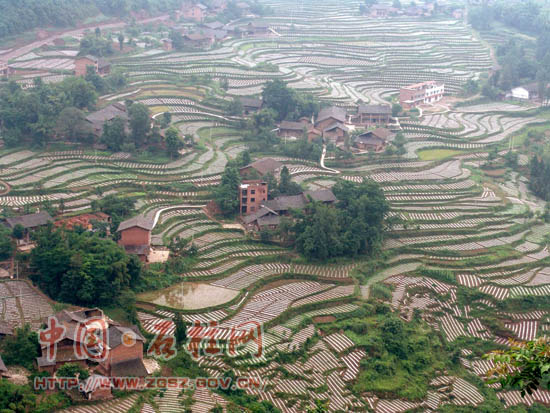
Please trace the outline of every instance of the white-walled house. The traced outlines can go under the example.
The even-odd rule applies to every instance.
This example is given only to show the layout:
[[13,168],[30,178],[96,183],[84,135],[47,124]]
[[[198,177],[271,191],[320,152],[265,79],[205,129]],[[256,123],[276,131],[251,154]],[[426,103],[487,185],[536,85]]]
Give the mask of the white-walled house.
[[513,99],[524,100],[530,100],[538,98],[538,85],[535,83],[531,83],[531,84],[519,86],[511,90],[510,95]]

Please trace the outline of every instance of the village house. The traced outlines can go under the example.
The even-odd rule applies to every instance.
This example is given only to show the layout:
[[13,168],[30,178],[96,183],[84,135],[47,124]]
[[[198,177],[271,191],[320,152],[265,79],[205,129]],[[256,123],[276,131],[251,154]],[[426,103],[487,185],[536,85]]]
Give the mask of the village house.
[[217,14],[223,12],[227,7],[227,1],[225,0],[212,0],[209,5],[211,11],[215,14]]
[[162,40],[161,38],[162,46],[163,50],[168,51],[172,51],[173,49],[173,43],[171,39],[167,38],[163,38]]
[[62,47],[65,46],[66,43],[64,39],[60,38],[55,38],[53,41],[53,45],[58,47]]
[[75,59],[75,76],[85,76],[87,72],[87,67],[91,65],[96,73],[102,76],[106,75],[110,73],[111,65],[108,61],[102,58],[98,58],[90,55],[80,56]]
[[[52,374],[66,363],[75,363],[84,368],[90,367],[97,373],[110,377],[138,377],[143,378],[148,374],[143,362],[143,344],[145,340],[135,325],[128,327],[122,326],[108,318],[101,309],[95,308],[76,311],[63,310],[54,315],[56,320],[64,326],[66,331],[61,341],[57,342],[57,349],[55,360],[49,361],[47,357],[48,346],[41,346],[42,355],[36,359],[36,365],[39,371],[46,371]],[[74,350],[82,345],[86,347],[88,343],[86,339],[87,335],[99,329],[103,332],[94,334],[103,339],[107,347],[106,349],[102,341],[98,347],[102,352],[105,348],[104,360],[91,361],[87,352],[91,353],[95,350],[89,348],[85,351],[78,352]],[[88,382],[87,397],[93,399],[110,397],[110,392],[100,391]]]
[[214,41],[214,37],[210,36],[200,33],[191,33],[183,35],[183,42],[186,47],[197,49],[207,49],[213,46]]
[[110,379],[102,375],[97,374],[93,374],[88,377],[84,383],[82,390],[81,390],[87,400],[91,401],[96,400],[105,400],[110,399],[113,397],[111,392],[112,386]]
[[213,21],[215,22],[203,23],[201,26],[207,29],[215,30],[219,30],[224,28],[224,24],[218,21]]
[[267,23],[263,22],[259,22],[253,21],[254,22],[249,22],[247,26],[246,27],[246,34],[249,36],[264,36],[269,34],[270,32],[270,25]]
[[103,125],[108,122],[118,117],[124,120],[127,125],[128,119],[128,114],[126,106],[122,103],[114,103],[104,108],[90,114],[85,118],[87,122],[89,122],[92,128],[92,132],[97,136],[101,135],[103,131]]
[[282,216],[288,216],[291,209],[303,209],[310,201],[321,202],[327,205],[333,204],[338,200],[330,189],[321,189],[319,190],[307,191],[297,195],[284,196],[280,196],[262,203],[261,207],[255,212],[243,217],[243,222],[246,228],[253,231],[258,231],[262,229],[277,229],[279,225]]
[[518,100],[527,101],[531,100],[535,100],[539,98],[539,84],[535,82],[524,85],[519,86],[514,88],[508,93],[507,97]]
[[7,218],[6,223],[7,227],[13,230],[16,226],[21,225],[24,230],[23,238],[17,241],[18,248],[25,249],[32,246],[33,244],[30,238],[31,233],[42,227],[49,225],[47,224],[54,221],[47,211],[42,211],[37,213]]
[[322,134],[323,138],[327,143],[331,143],[337,146],[340,146],[344,144],[345,140],[349,133],[349,129],[341,123],[337,122],[331,125],[323,130]]
[[279,126],[277,133],[279,137],[286,138],[300,138],[303,136],[307,129],[306,125],[302,122],[282,121]]
[[257,98],[241,97],[239,99],[243,107],[243,111],[245,115],[248,115],[252,113],[255,113],[261,109],[263,103],[262,100]]
[[7,63],[1,62],[0,63],[0,77],[8,77],[14,73],[15,72]]
[[391,15],[396,14],[400,11],[398,9],[391,6],[392,5],[384,4],[375,4],[370,7],[369,12],[370,17],[377,18],[383,18],[388,17]]
[[151,238],[151,232],[154,226],[153,220],[140,215],[122,222],[120,224],[117,230],[120,234],[120,239],[117,243],[125,249],[127,253],[137,255],[142,262],[146,262],[150,252]]
[[358,106],[358,110],[357,115],[352,118],[352,123],[359,125],[382,124],[388,124],[390,121],[392,113],[391,105],[379,104],[362,104]]
[[405,110],[409,110],[423,104],[428,104],[438,102],[443,98],[444,92],[444,84],[434,81],[427,81],[421,83],[413,84],[400,89],[400,104]]
[[347,119],[347,111],[341,107],[332,106],[321,109],[317,117],[315,124],[315,128],[322,131],[331,126],[335,123],[345,124]]
[[263,177],[269,173],[277,175],[283,165],[278,161],[271,158],[262,158],[255,161],[250,164],[240,168],[239,171],[240,175],[244,177],[251,175],[258,175],[259,177]]
[[384,128],[377,128],[377,129],[370,131],[364,133],[356,137],[355,142],[353,143],[355,147],[361,150],[365,150],[378,152],[383,150],[389,142],[393,141],[396,135],[388,129]]
[[257,211],[260,207],[261,204],[267,200],[268,192],[268,187],[267,183],[261,180],[243,180],[239,188],[240,212],[242,214],[248,214]]
[[[83,214],[71,217],[58,220],[53,224],[57,227],[63,227],[70,230],[79,227],[85,230],[90,231],[94,231],[94,222],[109,224],[111,220],[110,216],[102,212]],[[107,230],[108,232],[108,225]]]
[[200,22],[206,17],[207,9],[208,9],[205,5],[201,4],[194,4],[184,3],[182,7],[182,15],[185,19],[194,20]]

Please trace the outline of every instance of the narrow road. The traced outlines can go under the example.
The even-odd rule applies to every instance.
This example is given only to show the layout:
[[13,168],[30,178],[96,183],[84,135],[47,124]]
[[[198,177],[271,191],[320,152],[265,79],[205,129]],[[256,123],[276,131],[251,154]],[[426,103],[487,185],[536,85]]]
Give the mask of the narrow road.
[[320,161],[320,165],[322,169],[329,171],[333,173],[340,174],[341,172],[337,170],[330,168],[326,167],[324,162],[326,154],[326,145],[323,145],[323,150],[322,155]]

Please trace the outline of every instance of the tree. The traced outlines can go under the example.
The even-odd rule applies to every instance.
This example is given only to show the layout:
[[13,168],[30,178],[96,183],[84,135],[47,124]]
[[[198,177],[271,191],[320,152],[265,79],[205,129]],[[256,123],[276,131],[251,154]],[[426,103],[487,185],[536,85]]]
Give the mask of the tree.
[[137,149],[145,143],[148,132],[149,133],[151,125],[150,112],[147,106],[141,103],[133,103],[129,109],[129,123],[131,131],[131,136]]
[[87,122],[83,111],[75,107],[67,107],[62,110],[57,118],[57,124],[56,129],[58,134],[65,139],[70,141],[84,143],[89,143],[93,142],[92,128],[88,122]]
[[32,368],[33,362],[40,354],[40,347],[37,333],[32,331],[30,324],[25,324],[20,328],[16,328],[14,336],[9,336],[4,339],[2,345],[2,358],[7,365],[19,365],[28,368]]
[[96,27],[94,31],[96,38],[102,37],[101,36],[101,29],[98,27]]
[[121,31],[118,35],[117,39],[118,39],[120,51],[124,50],[123,49],[123,46],[125,38],[123,33]]
[[276,119],[279,121],[286,119],[289,114],[295,111],[296,107],[296,103],[293,91],[289,88],[286,85],[283,81],[277,79],[272,81],[267,82],[263,88],[262,97],[264,104],[267,107],[273,109],[276,113]]
[[121,150],[123,145],[127,139],[126,132],[126,121],[119,117],[115,117],[115,118],[105,123],[104,124],[101,138],[101,142],[106,145],[108,149],[112,150],[117,152]]
[[16,224],[13,229],[12,232],[12,236],[17,239],[19,240],[23,239],[23,238],[25,234],[25,228],[20,224]]
[[186,343],[187,339],[187,329],[183,320],[181,313],[177,313],[173,320],[175,325],[175,338],[177,346],[180,347],[184,345]]
[[172,116],[170,112],[167,111],[162,114],[161,125],[164,128],[168,127],[170,125],[172,118]]
[[486,374],[490,377],[493,377],[493,382],[500,382],[503,388],[515,388],[520,387],[521,395],[530,394],[540,387],[541,383],[546,383],[547,390],[550,390],[550,339],[542,337],[536,340],[523,343],[514,343],[510,349],[505,351],[495,351],[486,355],[486,358],[495,362],[495,367]]
[[80,380],[85,381],[89,376],[89,372],[76,363],[67,363],[62,366],[57,370],[56,375],[58,377],[76,377]]
[[170,127],[166,132],[165,136],[166,150],[168,154],[172,157],[177,157],[179,153],[179,150],[183,147],[183,143],[181,141],[179,136],[179,132],[174,127]]
[[314,405],[314,407],[308,407],[306,411],[306,413],[324,413],[328,412],[329,404],[329,400],[315,400]]
[[396,103],[392,105],[392,115],[393,117],[397,117],[402,111],[403,109],[401,105]]
[[80,109],[88,108],[92,108],[95,104],[97,97],[94,86],[83,78],[81,77],[69,77],[63,80],[62,85],[68,98],[69,106],[73,106]]
[[298,183],[292,182],[290,174],[288,169],[285,165],[281,170],[279,183],[278,188],[280,193],[286,195],[297,195],[302,193],[302,189]]
[[227,102],[225,109],[226,114],[230,116],[241,116],[243,113],[243,106],[240,99],[236,98],[231,101]]
[[11,237],[10,231],[5,227],[0,228],[0,260],[6,260],[12,256],[14,250],[14,246]]
[[239,205],[238,193],[240,182],[240,176],[236,167],[228,165],[225,169],[219,186],[214,191],[214,200],[224,216],[229,216],[237,212]]

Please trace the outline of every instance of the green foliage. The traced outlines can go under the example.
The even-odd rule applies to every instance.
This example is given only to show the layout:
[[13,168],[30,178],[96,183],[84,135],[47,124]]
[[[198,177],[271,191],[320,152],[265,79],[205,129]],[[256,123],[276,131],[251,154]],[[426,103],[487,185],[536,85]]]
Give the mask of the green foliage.
[[88,370],[75,363],[68,363],[61,366],[56,372],[57,377],[77,377],[78,375],[79,380],[86,380],[89,376]]
[[308,258],[323,260],[341,256],[348,256],[352,257],[361,254],[367,254],[371,255],[377,251],[383,239],[384,217],[389,208],[382,192],[376,182],[368,181],[358,184],[347,181],[340,181],[334,186],[333,191],[338,201],[335,207],[327,206],[323,204],[313,203],[305,213],[296,213],[297,219],[294,229],[296,236],[296,243],[298,250]]
[[103,129],[101,139],[102,143],[106,145],[108,149],[118,152],[122,149],[122,147],[128,138],[126,134],[125,125],[125,120],[119,117],[115,117],[114,119],[108,121],[103,124]]
[[79,55],[83,56],[86,55],[90,55],[98,57],[107,56],[113,54],[112,44],[112,40],[96,36],[89,35],[82,38],[80,42],[80,48]]
[[214,189],[214,200],[224,216],[230,216],[238,212],[239,204],[239,193],[240,177],[238,169],[235,166],[227,165],[222,176],[221,182],[219,186]]
[[12,240],[10,231],[3,225],[0,229],[0,260],[5,260],[11,257],[13,253],[14,249],[14,245]]
[[128,111],[129,117],[129,124],[131,132],[131,136],[136,148],[142,146],[146,141],[147,136],[151,128],[151,124],[150,113],[149,108],[145,105],[141,103],[133,103],[130,107]]
[[59,114],[57,118],[56,131],[60,137],[67,141],[80,142],[93,143],[94,138],[90,124],[86,121],[84,112],[76,107],[65,107]]
[[243,113],[243,106],[240,100],[241,99],[236,98],[232,100],[227,102],[224,109],[225,113],[230,116],[241,116]]
[[187,329],[183,320],[181,313],[177,313],[173,320],[175,325],[175,338],[177,346],[180,347],[184,345],[186,343],[187,339]]
[[4,339],[2,343],[2,358],[7,365],[19,365],[31,369],[34,361],[40,354],[40,347],[38,341],[38,337],[37,333],[33,332],[29,324],[25,324],[22,328],[16,328],[14,336],[9,336]]
[[179,154],[179,150],[183,148],[183,143],[180,138],[178,130],[174,127],[170,127],[165,134],[165,138],[166,150],[168,154],[172,157],[177,157]]
[[96,235],[85,232],[66,231],[62,229],[54,229],[51,225],[35,233],[34,237],[36,244],[30,255],[31,279],[53,299],[74,304],[87,306],[110,304],[117,299],[122,291],[138,283],[141,275],[141,264],[136,256],[127,256],[123,249],[111,240],[103,239]]
[[402,111],[403,109],[401,105],[396,103],[395,102],[392,106],[392,115],[393,117],[397,117]]
[[493,377],[492,382],[499,382],[503,388],[519,388],[522,395],[531,394],[540,387],[550,390],[550,340],[547,338],[540,338],[537,340],[524,343],[515,343],[509,350],[503,351],[494,351],[485,357],[495,362],[495,367],[487,373],[489,377]]
[[320,106],[316,98],[312,94],[301,93],[289,88],[282,80],[274,80],[266,83],[262,93],[263,102],[266,107],[275,111],[275,117],[277,121],[281,121],[285,119],[296,120],[304,116],[309,118],[318,113]]
[[297,195],[303,192],[303,191],[300,185],[292,181],[288,168],[284,165],[281,171],[278,188],[280,194],[287,195]]
[[116,231],[120,223],[127,218],[134,212],[135,200],[130,198],[118,196],[114,194],[111,194],[106,196],[102,199],[96,202],[93,206],[111,217],[112,227],[113,232]]

